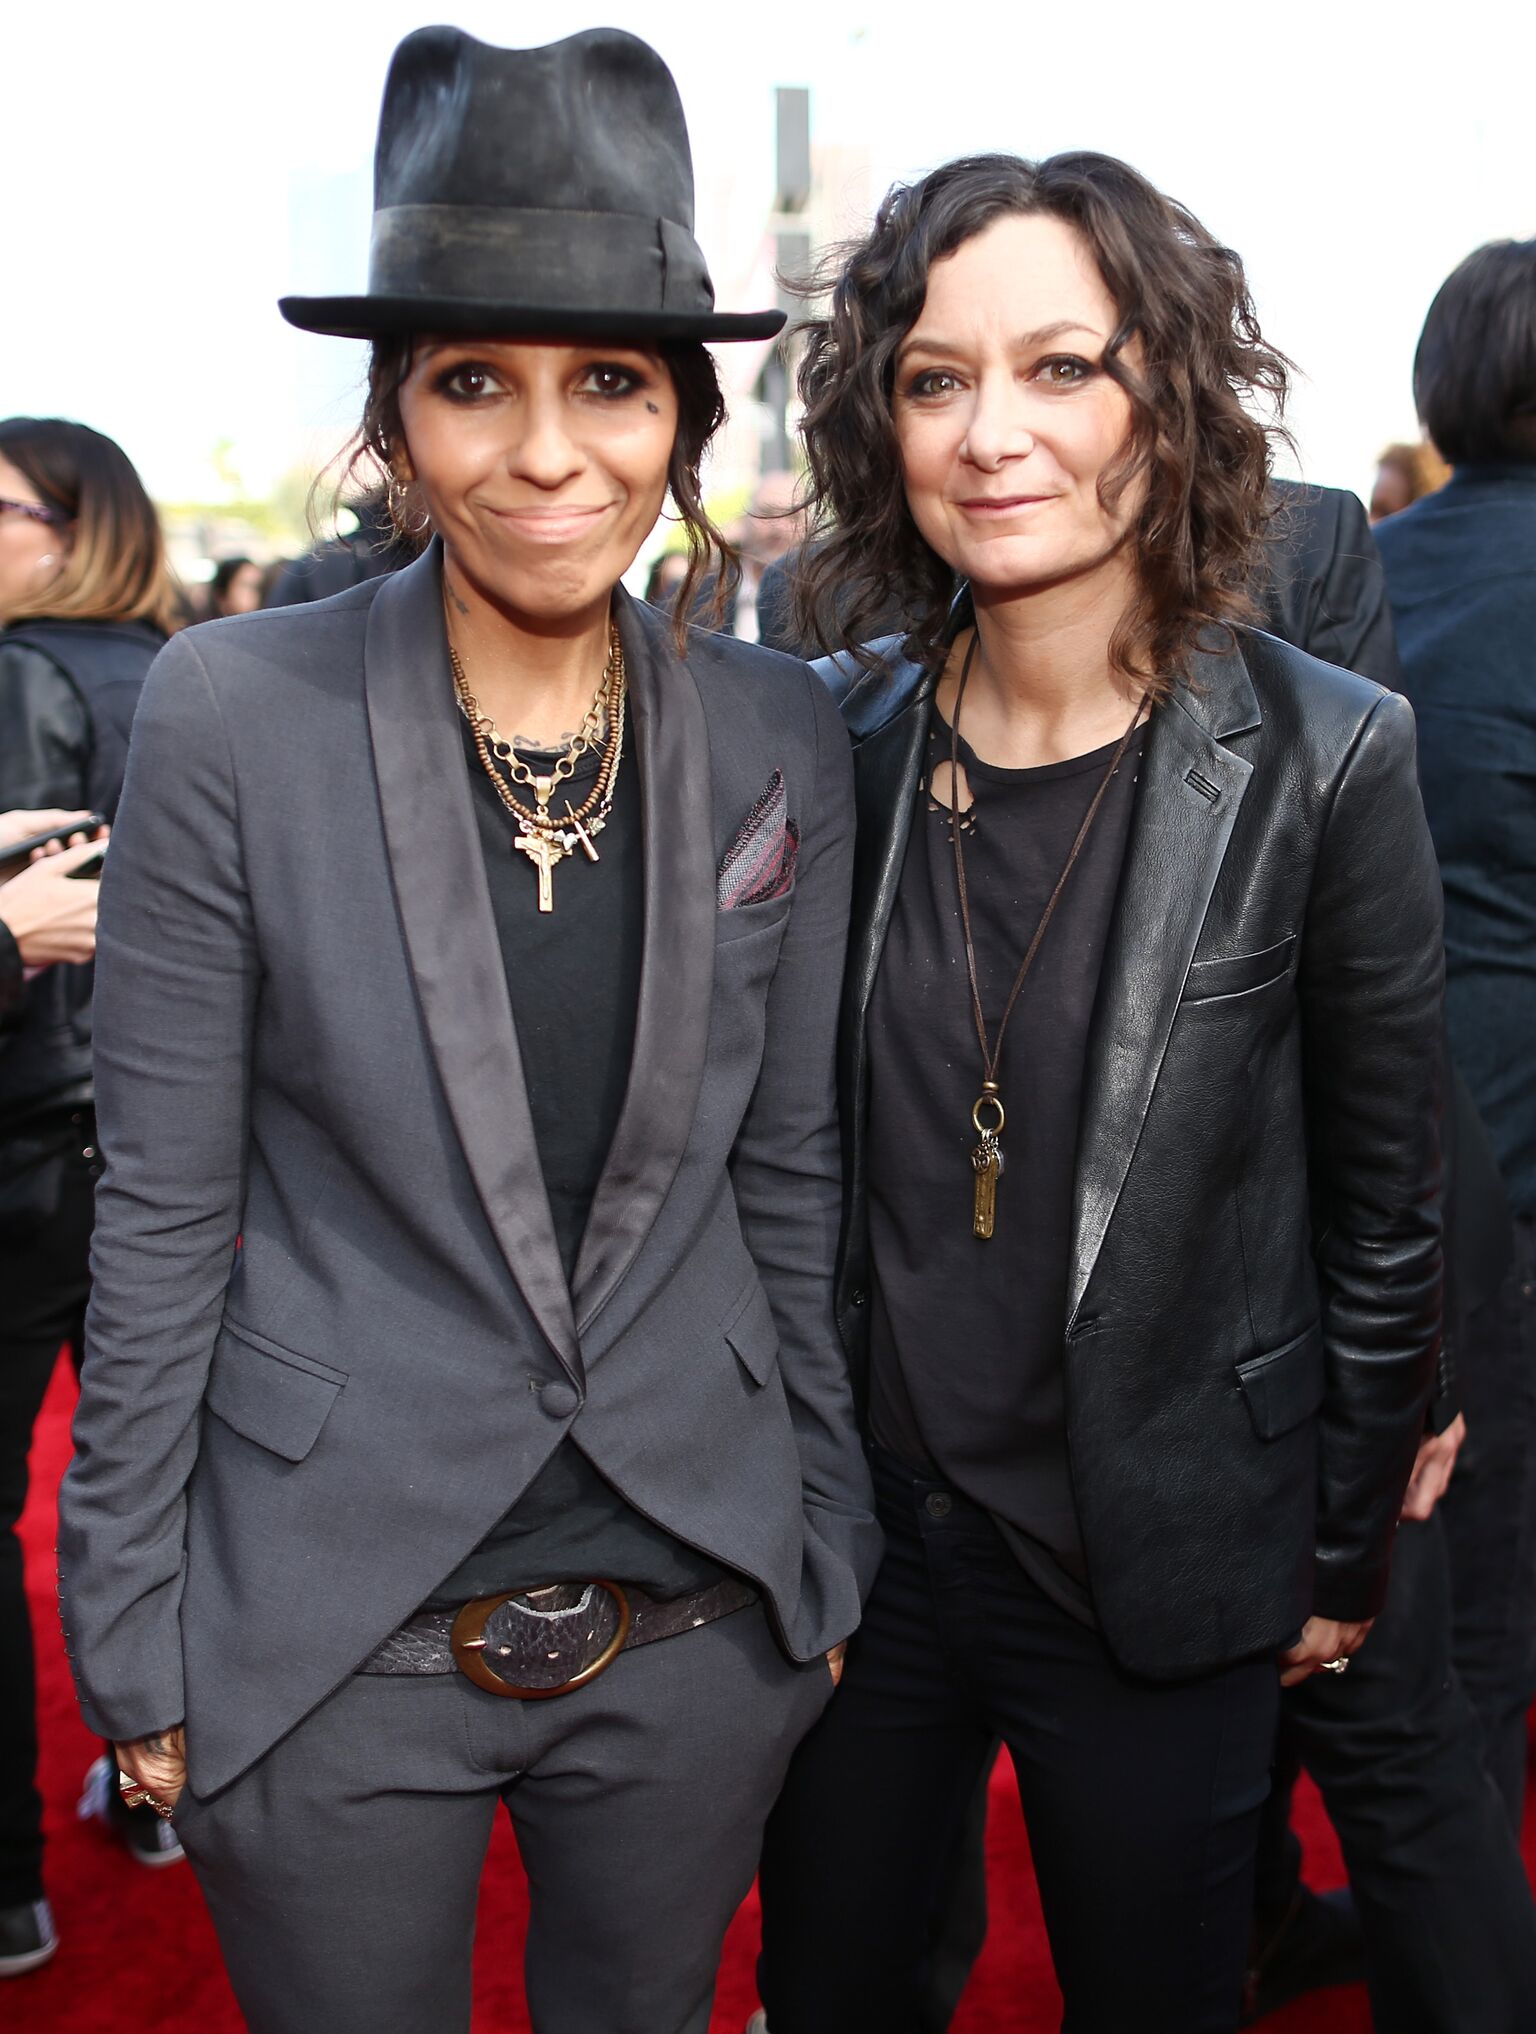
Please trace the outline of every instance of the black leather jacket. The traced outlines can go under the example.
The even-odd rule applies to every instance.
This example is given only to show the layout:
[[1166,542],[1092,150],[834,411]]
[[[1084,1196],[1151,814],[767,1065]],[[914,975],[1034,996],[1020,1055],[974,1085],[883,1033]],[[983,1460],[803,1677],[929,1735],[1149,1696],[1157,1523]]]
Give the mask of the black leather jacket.
[[[1101,1629],[1126,1669],[1159,1678],[1186,1676],[1289,1643],[1310,1614],[1368,1619],[1383,1602],[1393,1532],[1434,1378],[1441,1314],[1440,1119],[1443,977],[1439,878],[1417,788],[1412,713],[1403,699],[1256,631],[1240,631],[1240,647],[1205,656],[1152,720],[1088,1049],[1063,1357],[1073,1480]],[[854,737],[859,826],[841,1063],[847,1203],[837,1311],[858,1377],[867,1363],[866,1014],[901,870],[923,751],[931,681],[890,639],[875,674],[832,659],[821,665]]]
[[[137,623],[29,621],[0,632],[0,812],[21,808],[89,808],[113,816],[120,793],[133,714],[145,674],[164,639],[155,630]],[[91,1101],[91,967],[54,966],[21,990],[13,943],[6,938],[0,962],[0,1141],[17,1126]]]

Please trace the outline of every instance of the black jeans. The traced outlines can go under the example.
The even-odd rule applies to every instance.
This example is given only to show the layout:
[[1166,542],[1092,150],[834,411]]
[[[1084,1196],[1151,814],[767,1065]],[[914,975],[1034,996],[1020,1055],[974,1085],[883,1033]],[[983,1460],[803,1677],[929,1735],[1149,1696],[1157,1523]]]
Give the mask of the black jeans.
[[987,1515],[950,1490],[876,1457],[876,1486],[888,1549],[838,1694],[799,1751],[767,1831],[762,1871],[763,1947],[759,1984],[772,2034],[915,2033],[921,2023],[929,1933],[964,1818],[995,1736],[1012,1751],[1069,2034],[1228,2034],[1236,2027],[1251,1916],[1254,1844],[1268,1784],[1279,1691],[1273,1660],[1250,1661],[1195,1681],[1159,1686],[1120,1672],[1098,1636],[1056,1607],[1023,1575]]
[[32,1431],[62,1342],[69,1341],[78,1355],[89,1286],[89,1245],[97,1164],[90,1110],[0,1143],[0,1908],[42,1898],[42,1807],[36,1787],[37,1748],[34,1650],[16,1525],[25,1503]]
[[1536,1309],[1532,1221],[1516,1222],[1516,1264],[1497,1296],[1470,1320],[1460,1382],[1469,1436],[1435,1520],[1399,1527],[1387,1604],[1346,1677],[1316,1676],[1288,1693],[1283,1706],[1278,1779],[1261,1838],[1257,1912],[1260,1936],[1269,1935],[1288,1913],[1300,1885],[1301,1848],[1288,1826],[1291,1787],[1299,1765],[1312,1772],[1342,1843],[1365,1939],[1373,2013],[1380,2034],[1522,2034],[1536,2026],[1536,1916],[1518,1846],[1526,1783],[1526,1714],[1536,1693]]
[[[1450,1662],[1451,1582],[1444,1528],[1439,1518],[1399,1527],[1387,1604],[1346,1676],[1317,1675],[1286,1694],[1285,1736],[1317,1783],[1339,1836],[1364,1934],[1373,2019],[1379,2034],[1528,2034],[1536,2025],[1536,1908],[1502,1798],[1487,1770],[1478,1719]],[[1299,1863],[1294,1838],[1282,1831],[1286,1865],[1277,1887],[1273,1852],[1258,1890],[1261,1921],[1295,1885]]]
[[1536,1698],[1536,1215],[1514,1218],[1514,1263],[1498,1294],[1469,1320],[1460,1386],[1469,1431],[1442,1507],[1452,1575],[1453,1651],[1456,1670],[1483,1727],[1486,1761],[1518,1834],[1523,1817],[1528,1757],[1527,1714]]

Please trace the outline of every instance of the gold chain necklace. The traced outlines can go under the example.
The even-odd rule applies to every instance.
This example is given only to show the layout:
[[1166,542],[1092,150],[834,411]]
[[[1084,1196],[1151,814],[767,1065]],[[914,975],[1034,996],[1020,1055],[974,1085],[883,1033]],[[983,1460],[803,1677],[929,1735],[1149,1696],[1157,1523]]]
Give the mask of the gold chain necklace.
[[[593,863],[600,859],[593,841],[609,818],[623,745],[627,698],[627,673],[617,628],[610,622],[609,653],[600,685],[581,727],[547,773],[538,773],[519,757],[471,692],[461,659],[450,639],[449,653],[458,704],[470,728],[480,761],[502,802],[519,827],[513,848],[525,854],[538,872],[540,913],[553,912],[552,872],[578,845]],[[555,816],[548,808],[553,791],[570,779],[581,756],[596,747],[606,712],[608,731],[594,787],[582,804]],[[512,781],[533,790],[536,803],[532,810],[515,796],[495,759],[499,758]]]

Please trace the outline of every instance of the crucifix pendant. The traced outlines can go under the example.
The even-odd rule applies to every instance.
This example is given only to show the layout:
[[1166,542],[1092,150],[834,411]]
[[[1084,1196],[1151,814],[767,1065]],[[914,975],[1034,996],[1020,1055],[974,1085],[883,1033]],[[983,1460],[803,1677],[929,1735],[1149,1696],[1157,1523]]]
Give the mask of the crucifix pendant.
[[539,883],[538,908],[541,913],[548,914],[553,912],[552,873],[554,867],[569,852],[560,840],[550,835],[530,829],[519,833],[513,843],[514,849],[525,854],[537,868]]
[[[997,1182],[1002,1169],[1000,1138],[1007,1119],[995,1082],[987,1081],[972,1111],[972,1122],[980,1141],[971,1154],[974,1176],[973,1235],[980,1240],[991,1240],[995,1231]],[[984,1118],[984,1111],[994,1112],[990,1118]]]

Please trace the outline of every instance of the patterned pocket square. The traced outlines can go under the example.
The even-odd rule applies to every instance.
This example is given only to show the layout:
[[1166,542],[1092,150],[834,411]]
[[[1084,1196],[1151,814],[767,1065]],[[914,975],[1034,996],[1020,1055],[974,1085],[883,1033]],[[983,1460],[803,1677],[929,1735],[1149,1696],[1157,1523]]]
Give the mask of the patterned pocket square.
[[781,771],[775,770],[720,864],[716,901],[722,911],[772,900],[788,892],[793,878],[800,837],[796,822],[787,816],[787,797]]

